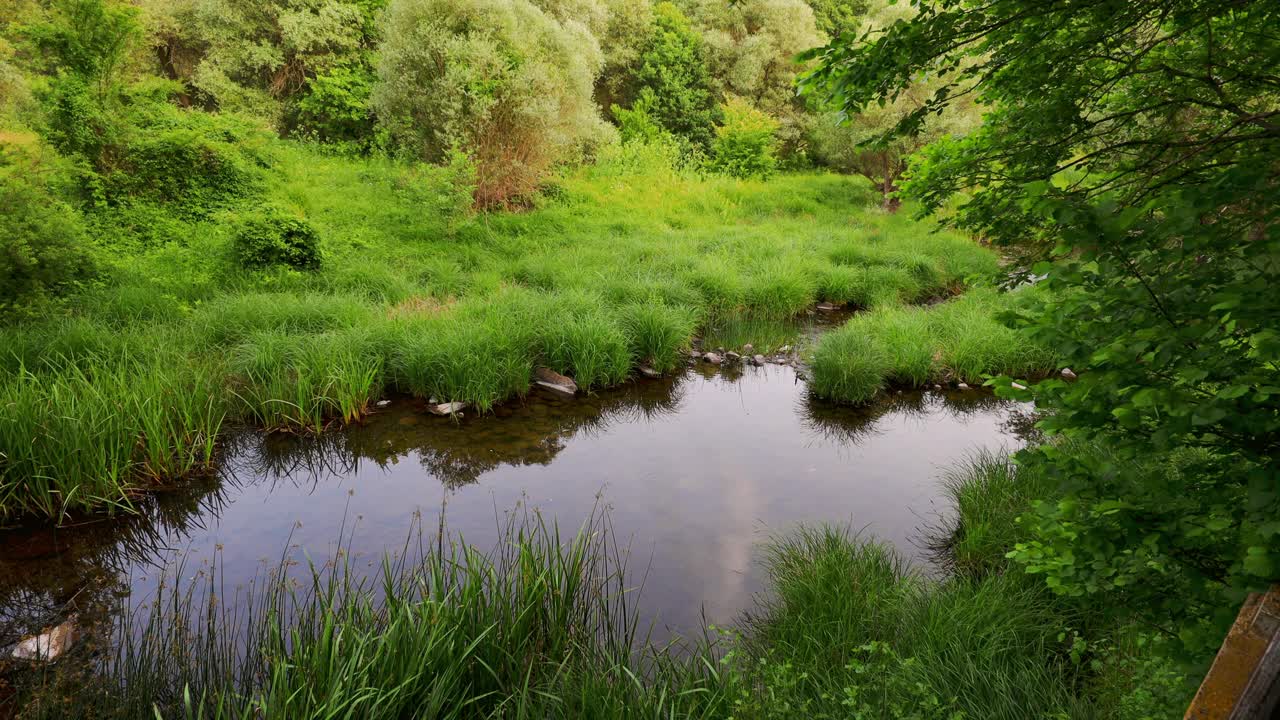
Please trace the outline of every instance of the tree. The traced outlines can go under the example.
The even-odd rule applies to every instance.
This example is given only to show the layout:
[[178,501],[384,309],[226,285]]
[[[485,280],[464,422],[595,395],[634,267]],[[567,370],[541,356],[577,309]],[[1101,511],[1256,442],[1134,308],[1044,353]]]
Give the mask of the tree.
[[837,37],[843,33],[855,31],[859,28],[863,17],[869,8],[870,0],[809,0],[808,4],[812,9],[818,29],[827,36],[833,38]]
[[674,4],[663,2],[654,7],[654,21],[648,44],[641,55],[640,64],[631,81],[632,97],[645,108],[648,116],[668,132],[703,150],[709,149],[714,136],[714,127],[718,119],[718,96],[713,87],[707,64],[706,51],[701,38],[685,15]]
[[718,98],[732,95],[746,100],[779,121],[778,136],[784,155],[795,155],[801,152],[808,119],[806,108],[797,95],[795,81],[803,66],[797,59],[800,54],[823,44],[827,38],[817,29],[813,10],[802,0],[744,0],[726,3],[721,0],[682,0],[687,12],[704,39],[708,66]]
[[593,83],[603,60],[596,39],[579,23],[564,25],[526,0],[395,0],[387,9],[385,38],[373,102],[380,120],[404,150],[428,162],[444,162],[456,150],[469,155],[476,167],[476,203],[482,207],[509,206],[520,202],[534,190],[553,164],[566,158],[577,148],[600,137],[604,127],[592,99]]
[[939,78],[933,96],[898,122],[894,134],[916,133],[929,116],[968,97],[979,97],[989,110],[981,129],[929,148],[904,189],[933,212],[959,200],[950,222],[1035,258],[1050,290],[1042,307],[1022,321],[1027,333],[1055,347],[1080,376],[1078,382],[1045,381],[1033,391],[1047,430],[1074,443],[1051,442],[1021,454],[1019,462],[1040,465],[1060,480],[1060,497],[1047,499],[1027,521],[1037,534],[1015,556],[1064,594],[1107,594],[1121,608],[1181,636],[1192,651],[1216,643],[1242,592],[1280,580],[1280,292],[1280,62],[1280,4],[1247,0],[1207,3],[1184,0],[992,0],[988,2],[924,0],[917,15],[874,37],[844,37],[812,55],[820,65],[805,83],[852,116],[875,102],[898,99],[926,72]]
[[359,65],[375,39],[373,21],[383,0],[145,0],[141,3],[148,16],[152,44],[164,74],[187,85],[191,101],[211,109],[245,112],[282,122],[286,100],[305,95],[311,78],[333,72],[335,68]]
[[[930,116],[915,132],[895,134],[890,133],[899,123],[924,107],[944,81],[932,73],[923,73],[909,84],[891,101],[864,106],[855,114],[848,116],[838,110],[827,110],[811,123],[811,153],[817,162],[841,171],[865,176],[881,194],[884,207],[894,212],[900,205],[899,184],[913,155],[923,148],[946,137],[962,137],[980,124],[979,110],[969,98],[950,104],[943,112]],[[880,1],[866,8],[867,13],[854,29],[868,37],[881,34],[896,21],[909,19],[915,13],[911,7]],[[825,101],[818,97],[817,104],[821,107]]]

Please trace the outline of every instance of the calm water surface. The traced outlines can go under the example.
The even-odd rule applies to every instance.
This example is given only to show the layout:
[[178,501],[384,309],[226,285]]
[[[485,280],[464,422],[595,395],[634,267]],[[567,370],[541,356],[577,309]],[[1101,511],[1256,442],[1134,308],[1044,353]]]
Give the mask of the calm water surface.
[[247,581],[280,561],[282,553],[323,562],[345,530],[351,551],[367,565],[403,546],[416,517],[433,529],[443,509],[448,527],[481,547],[493,543],[502,514],[523,503],[573,530],[598,506],[607,507],[615,530],[632,548],[632,569],[648,570],[640,603],[644,617],[657,622],[660,634],[697,632],[704,621],[730,623],[764,587],[755,554],[762,539],[801,523],[841,523],[888,540],[918,559],[920,530],[944,510],[939,491],[941,470],[979,448],[1013,447],[1016,409],[981,392],[899,394],[868,410],[838,408],[810,399],[792,367],[776,365],[715,370],[703,365],[666,379],[639,381],[596,395],[565,400],[539,391],[485,416],[456,421],[428,415],[416,401],[397,398],[361,427],[312,439],[247,433],[232,440],[218,478],[149,499],[143,516],[129,520],[0,532],[0,645],[76,611],[85,614],[118,598],[135,607],[153,597],[162,569],[184,560],[188,576],[216,560],[229,587]]

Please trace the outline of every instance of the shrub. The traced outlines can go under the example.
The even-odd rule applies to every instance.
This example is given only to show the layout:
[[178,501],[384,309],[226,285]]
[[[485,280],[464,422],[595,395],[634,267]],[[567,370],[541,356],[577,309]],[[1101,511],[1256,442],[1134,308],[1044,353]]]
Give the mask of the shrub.
[[0,310],[30,301],[43,295],[55,295],[92,275],[93,265],[87,251],[88,242],[81,219],[76,211],[35,181],[20,167],[5,164],[6,156],[0,153]]
[[376,76],[372,68],[362,63],[343,63],[318,74],[308,81],[307,91],[297,99],[291,108],[291,122],[295,131],[324,142],[363,145],[373,137],[375,124],[370,100]]
[[252,133],[247,126],[232,119],[193,111],[183,111],[159,106],[155,116],[143,118],[122,150],[122,155],[104,175],[107,198],[117,203],[132,198],[166,204],[184,216],[195,219],[206,217],[235,198],[250,194],[256,187],[257,158],[252,153]]
[[723,122],[716,130],[716,137],[713,143],[711,164],[712,170],[736,177],[767,177],[773,173],[777,164],[775,153],[775,134],[779,126],[777,121],[740,98],[730,98],[723,107]]
[[234,242],[235,253],[241,266],[252,269],[264,268],[275,265],[284,265],[299,270],[313,270],[319,268],[321,260],[318,237],[314,229],[305,221],[276,211],[270,211],[250,218],[243,222],[237,231]]
[[476,172],[475,201],[480,207],[502,207],[517,204],[533,193],[554,163],[569,156],[574,149],[599,136],[604,127],[592,100],[593,81],[602,61],[599,46],[579,23],[562,25],[526,0],[396,0],[387,8],[386,37],[372,104],[395,140],[411,154],[431,162],[444,161],[452,150],[463,150],[474,160]]

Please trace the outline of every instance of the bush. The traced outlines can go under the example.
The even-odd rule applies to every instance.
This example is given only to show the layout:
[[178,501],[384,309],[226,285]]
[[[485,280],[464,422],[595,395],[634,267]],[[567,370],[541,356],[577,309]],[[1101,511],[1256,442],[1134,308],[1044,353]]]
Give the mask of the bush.
[[362,149],[373,138],[375,124],[370,101],[376,74],[366,64],[353,62],[340,64],[309,79],[306,93],[299,97],[290,109],[290,118],[294,132],[325,142],[340,143]]
[[751,106],[748,102],[739,98],[730,98],[723,107],[723,124],[716,128],[716,137],[713,143],[711,166],[715,171],[736,177],[767,177],[773,173],[777,164],[775,153],[775,134],[779,126],[778,121]]
[[386,37],[372,104],[394,139],[411,154],[433,163],[446,160],[451,151],[460,149],[473,159],[476,171],[475,203],[483,208],[517,205],[533,193],[554,163],[570,156],[575,149],[599,136],[604,127],[592,99],[593,83],[602,61],[598,42],[578,23],[561,24],[526,0],[396,0],[387,8]]
[[0,152],[0,310],[29,302],[43,295],[55,295],[91,276],[93,265],[87,251],[88,241],[81,218],[76,211],[31,178],[23,168],[5,164],[6,156]]
[[275,211],[271,211],[250,218],[242,223],[235,236],[234,247],[237,258],[242,267],[254,269],[283,265],[299,270],[314,270],[320,266],[321,258],[317,233],[306,221]]
[[135,197],[172,205],[181,213],[192,218],[205,217],[234,198],[250,193],[254,185],[254,168],[246,159],[241,148],[234,146],[241,138],[221,137],[217,127],[199,127],[209,124],[205,116],[190,124],[179,122],[167,127],[148,128],[139,133],[139,137],[127,145],[125,157],[119,170],[111,173],[108,179],[109,192],[113,195]]

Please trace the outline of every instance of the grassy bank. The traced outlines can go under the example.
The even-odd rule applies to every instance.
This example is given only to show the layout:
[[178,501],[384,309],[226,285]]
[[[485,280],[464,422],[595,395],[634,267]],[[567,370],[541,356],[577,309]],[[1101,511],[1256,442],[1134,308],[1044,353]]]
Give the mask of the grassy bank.
[[578,532],[565,534],[533,513],[513,514],[496,549],[484,553],[447,532],[421,535],[390,560],[372,585],[357,581],[344,559],[323,567],[283,569],[231,603],[215,574],[179,581],[110,634],[125,641],[95,655],[90,642],[41,674],[16,676],[17,701],[29,718],[559,717],[851,718],[1089,718],[1127,720],[1173,716],[1188,688],[1148,637],[1050,592],[1003,557],[1019,532],[1014,520],[1044,483],[1023,477],[1002,458],[981,456],[947,481],[954,507],[937,545],[951,572],[942,580],[922,576],[888,545],[836,528],[808,528],[775,538],[763,548],[770,590],[739,625],[678,647],[653,647],[637,619],[634,577],[604,515],[593,517]]
[[[0,517],[47,515],[126,505],[145,486],[209,468],[220,428],[239,423],[293,431],[318,431],[331,423],[357,420],[387,391],[469,403],[481,411],[528,390],[533,369],[542,365],[572,376],[586,389],[621,383],[639,363],[670,370],[701,327],[735,334],[804,312],[819,300],[897,313],[902,305],[952,295],[998,271],[994,255],[965,238],[879,209],[874,195],[855,179],[828,175],[788,175],[765,182],[700,176],[675,170],[631,145],[567,175],[528,212],[469,215],[455,208],[447,170],[322,155],[308,146],[274,142],[263,151],[270,164],[262,203],[307,219],[320,237],[320,269],[245,270],[235,261],[234,238],[240,215],[255,208],[229,209],[205,221],[168,217],[169,238],[141,237],[119,212],[101,218],[96,230],[103,278],[68,300],[0,329]],[[978,358],[965,372],[1005,368]]]
[[975,290],[954,300],[929,307],[886,305],[855,317],[841,328],[822,337],[811,355],[812,388],[819,397],[854,403],[866,402],[888,386],[911,387],[962,382],[978,386],[991,374],[1030,376],[1047,373],[1055,369],[1055,356],[1031,344],[997,319],[1000,314],[1014,307],[1029,291],[1001,294],[987,288]]

